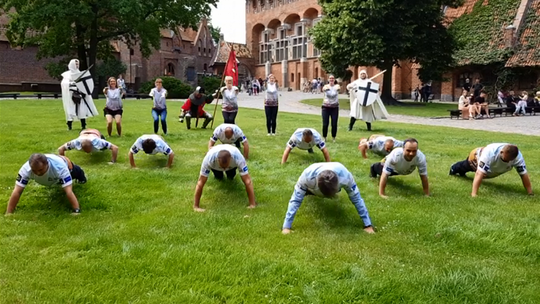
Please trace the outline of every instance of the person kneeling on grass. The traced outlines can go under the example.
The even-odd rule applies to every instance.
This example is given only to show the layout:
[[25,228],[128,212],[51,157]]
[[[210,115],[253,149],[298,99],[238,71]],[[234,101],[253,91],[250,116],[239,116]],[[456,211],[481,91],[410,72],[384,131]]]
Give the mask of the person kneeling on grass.
[[291,150],[297,147],[302,150],[306,150],[310,153],[314,153],[313,148],[315,145],[323,152],[326,162],[330,162],[330,157],[324,141],[319,133],[315,129],[309,128],[298,128],[291,137],[283,154],[281,164],[284,164],[287,160]]
[[204,186],[208,179],[210,172],[213,172],[214,176],[217,180],[223,180],[224,176],[224,171],[229,180],[233,180],[236,174],[236,170],[238,170],[246,189],[249,201],[249,208],[255,208],[256,206],[254,191],[252,182],[245,159],[241,153],[236,147],[229,145],[218,145],[211,148],[207,153],[202,163],[200,174],[196,187],[193,207],[195,211],[204,213],[205,209],[200,208],[200,200]]
[[403,147],[403,142],[395,139],[395,138],[382,135],[370,135],[369,139],[363,138],[360,141],[358,148],[361,152],[364,159],[368,159],[367,158],[366,150],[370,150],[374,153],[380,156],[387,156],[394,148]]
[[315,195],[320,197],[335,198],[337,194],[344,187],[349,196],[364,224],[364,230],[369,233],[374,233],[373,227],[367,209],[356,184],[353,176],[341,163],[335,162],[328,162],[326,163],[316,163],[311,165],[305,169],[295,185],[293,193],[290,200],[282,229],[282,234],[287,234],[291,232],[291,227],[297,211],[300,207],[305,196],[308,195]]
[[67,157],[50,154],[41,154],[37,153],[32,155],[29,159],[20,169],[16,181],[15,186],[8,203],[6,214],[13,213],[19,201],[23,191],[29,181],[33,179],[39,184],[46,186],[51,186],[56,184],[60,184],[64,190],[71,205],[74,214],[80,213],[80,207],[77,199],[72,190],[72,185],[73,179],[78,180],[79,184],[84,184],[87,180],[83,170],[78,166],[71,162]]
[[459,162],[453,164],[450,169],[449,175],[458,175],[465,177],[467,172],[475,172],[471,196],[476,197],[480,186],[484,178],[493,178],[510,171],[514,167],[522,179],[523,185],[529,195],[533,195],[532,187],[523,156],[517,146],[504,143],[489,144],[485,147],[476,148],[472,150],[466,160]]
[[396,175],[409,175],[418,167],[419,174],[422,182],[423,191],[426,196],[430,196],[429,185],[427,174],[427,164],[425,155],[418,149],[418,141],[412,137],[404,141],[404,147],[395,149],[381,162],[376,163],[371,166],[370,173],[371,178],[375,178],[380,174],[379,191],[379,195],[384,198],[387,198],[385,191],[388,177]]
[[58,148],[58,155],[65,156],[66,150],[72,150],[74,149],[88,153],[103,151],[108,149],[112,151],[112,155],[111,164],[116,162],[118,153],[118,147],[115,145],[105,140],[103,135],[99,131],[95,129],[85,129],[80,132],[80,136],[73,140],[66,143]]
[[218,126],[214,131],[213,135],[210,139],[208,145],[209,150],[214,146],[218,139],[224,144],[234,144],[239,150],[242,143],[243,147],[243,156],[247,161],[249,154],[249,146],[248,141],[242,130],[236,125],[232,124],[225,124],[225,123]]
[[154,135],[144,135],[140,137],[136,140],[128,154],[129,160],[132,168],[136,168],[136,166],[133,155],[136,154],[142,149],[146,154],[154,155],[158,153],[163,153],[164,155],[168,155],[168,162],[166,166],[167,168],[171,167],[174,157],[174,153],[167,143],[164,140],[161,136],[153,134]]

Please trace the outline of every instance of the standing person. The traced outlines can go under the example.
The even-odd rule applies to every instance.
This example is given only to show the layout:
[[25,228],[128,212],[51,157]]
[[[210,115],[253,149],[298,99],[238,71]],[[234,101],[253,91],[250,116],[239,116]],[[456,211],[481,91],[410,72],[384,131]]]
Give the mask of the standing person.
[[225,79],[226,86],[221,88],[221,93],[223,97],[222,110],[222,114],[224,119],[224,123],[235,124],[235,119],[237,115],[238,111],[238,103],[237,99],[239,90],[236,86],[233,86],[233,76],[226,76]]
[[162,129],[165,135],[167,134],[167,125],[166,121],[167,113],[166,101],[167,91],[162,85],[162,79],[158,77],[155,81],[155,88],[153,88],[149,94],[153,98],[153,102],[152,115],[154,122],[154,133],[157,134],[159,129],[159,118],[161,118],[161,123]]
[[331,133],[334,143],[336,138],[338,126],[339,108],[339,101],[338,97],[340,86],[335,82],[335,78],[333,75],[329,75],[329,84],[325,85],[323,89],[324,95],[322,109],[323,133],[324,140],[326,141],[330,119],[332,120]]
[[138,138],[133,145],[130,150],[128,154],[129,161],[132,168],[136,168],[136,166],[134,158],[134,154],[136,154],[141,150],[145,152],[145,154],[151,155],[155,155],[159,153],[163,153],[164,155],[168,156],[168,161],[166,167],[171,168],[173,162],[174,156],[174,152],[161,136],[154,134],[149,135],[143,135]]
[[123,106],[122,99],[125,94],[125,92],[122,87],[118,87],[116,79],[114,77],[110,77],[107,82],[108,86],[104,88],[103,92],[106,97],[106,104],[104,110],[104,114],[106,118],[107,122],[107,130],[109,138],[112,132],[112,123],[114,118],[116,125],[118,136],[121,136],[121,132],[122,128],[121,123],[123,111]]
[[259,83],[257,79],[255,77],[252,81],[252,87],[253,95],[256,96],[258,95],[259,89]]
[[83,170],[78,166],[71,162],[67,157],[63,157],[51,154],[44,154],[34,153],[29,159],[20,169],[16,181],[15,186],[8,203],[6,214],[10,214],[14,212],[22,194],[29,181],[33,179],[39,184],[46,186],[61,185],[72,207],[73,214],[80,214],[80,208],[78,200],[72,190],[72,184],[74,179],[83,185],[87,180]]
[[267,136],[274,135],[275,137],[276,127],[276,122],[278,111],[278,85],[274,75],[270,74],[268,77],[268,81],[266,90],[265,94],[265,98],[264,105],[265,103],[266,124],[268,133]]
[[480,83],[480,79],[478,78],[477,77],[473,86],[472,85],[474,99],[475,98],[480,96],[482,89],[483,91],[484,86]]
[[[82,74],[79,70],[79,60],[73,58],[68,65],[69,70],[61,74],[63,78],[61,82],[62,98],[68,129],[71,130],[73,121],[81,120],[81,129],[86,129],[86,119],[98,115],[98,111],[94,103],[91,95],[82,93],[77,88],[75,82]],[[79,81],[86,81],[87,83],[94,80],[92,80],[91,78]]]
[[470,92],[471,88],[471,85],[470,80],[471,79],[467,78],[466,77],[465,82],[463,85],[462,89],[468,91],[466,92]]
[[122,76],[121,73],[118,77],[117,83],[118,87],[122,89],[124,93],[124,96],[123,94],[122,98],[125,98],[125,94],[127,92],[127,88],[125,82],[125,81]]
[[352,202],[364,224],[363,229],[368,233],[374,233],[370,217],[364,201],[361,196],[353,176],[341,163],[335,162],[317,163],[311,165],[303,171],[296,184],[289,203],[282,229],[282,234],[289,234],[296,214],[302,203],[305,195],[312,195],[329,198],[335,198],[341,189],[345,189],[351,202]]
[[419,97],[420,92],[420,88],[418,84],[414,91],[414,101],[417,102]]
[[386,119],[389,115],[379,95],[377,94],[375,102],[368,106],[362,106],[361,102],[357,97],[359,88],[366,88],[367,84],[370,80],[366,71],[361,69],[360,74],[360,78],[347,85],[347,89],[350,93],[350,104],[351,108],[350,115],[351,116],[348,131],[352,131],[355,122],[359,119],[366,122],[367,130],[371,132],[371,123],[376,120]]
[[196,187],[194,198],[194,211],[200,212],[204,212],[205,209],[200,208],[200,201],[204,186],[206,183],[211,172],[213,172],[214,176],[217,180],[223,180],[225,174],[229,180],[233,180],[236,175],[236,171],[237,169],[245,186],[249,202],[249,208],[255,208],[256,204],[254,190],[252,180],[249,173],[245,158],[237,148],[230,145],[218,145],[211,148],[207,153],[202,163],[200,174]]
[[496,177],[510,171],[515,168],[521,179],[524,187],[529,195],[533,195],[532,187],[524,159],[517,146],[506,143],[494,143],[486,146],[473,149],[465,160],[453,164],[450,169],[449,175],[458,175],[465,177],[467,172],[475,172],[472,188],[471,196],[476,198],[483,179]]

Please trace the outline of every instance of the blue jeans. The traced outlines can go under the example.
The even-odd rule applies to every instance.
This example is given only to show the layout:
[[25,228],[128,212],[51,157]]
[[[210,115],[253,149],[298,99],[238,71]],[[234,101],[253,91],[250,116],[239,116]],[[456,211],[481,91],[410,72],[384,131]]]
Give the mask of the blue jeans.
[[161,123],[164,134],[167,134],[167,125],[166,121],[167,111],[166,109],[152,109],[152,115],[154,122],[154,133],[158,133],[159,127],[159,115],[161,118]]

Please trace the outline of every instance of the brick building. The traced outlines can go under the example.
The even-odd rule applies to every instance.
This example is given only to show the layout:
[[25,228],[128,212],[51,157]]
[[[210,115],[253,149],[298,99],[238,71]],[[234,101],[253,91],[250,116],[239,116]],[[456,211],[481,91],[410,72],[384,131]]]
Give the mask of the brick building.
[[[176,34],[171,30],[161,30],[160,50],[155,50],[147,59],[143,57],[137,46],[131,49],[124,43],[120,41],[111,42],[115,51],[114,56],[127,66],[127,70],[124,76],[127,86],[137,90],[141,83],[148,81],[155,77],[166,75],[171,75],[193,85],[197,84],[197,77],[205,73],[211,73],[210,64],[215,53],[216,49],[208,27],[207,20],[203,19],[196,30],[178,28]],[[37,47],[27,47],[23,48],[11,46],[5,34],[7,25],[9,21],[7,14],[1,12],[0,17],[0,91],[60,91],[60,81],[49,76],[44,67],[55,59],[36,60]],[[100,83],[105,81],[100,79]]]
[[228,60],[231,50],[234,50],[237,60],[238,65],[239,81],[242,82],[253,77],[254,73],[253,68],[256,62],[252,55],[250,50],[246,44],[227,42],[224,39],[222,34],[219,41],[217,45],[217,49],[212,59],[210,66],[214,75],[222,75],[226,64]]

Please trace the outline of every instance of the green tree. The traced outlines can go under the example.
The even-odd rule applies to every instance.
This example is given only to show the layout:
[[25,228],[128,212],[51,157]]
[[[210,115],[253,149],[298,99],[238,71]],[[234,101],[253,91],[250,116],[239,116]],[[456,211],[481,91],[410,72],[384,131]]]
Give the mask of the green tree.
[[38,45],[38,58],[49,57],[49,58],[71,56],[77,57],[80,61],[81,70],[91,67],[90,73],[96,78],[96,63],[98,59],[106,59],[111,56],[112,49],[111,40],[122,40],[131,46],[138,46],[145,57],[149,56],[152,50],[160,48],[160,29],[165,28],[175,29],[179,26],[185,27],[196,26],[200,20],[210,14],[210,5],[216,6],[217,0],[91,0],[80,1],[76,0],[0,0],[0,8],[6,12],[13,8],[16,11],[9,13],[10,20],[6,34],[11,44],[19,46]]
[[222,33],[221,32],[221,28],[216,26],[216,27],[209,23],[208,27],[213,40],[216,45],[219,43],[219,40]]
[[423,81],[434,80],[440,80],[443,74],[453,62],[452,55],[456,45],[443,23],[444,19],[442,8],[446,5],[455,7],[461,4],[462,0],[405,0],[401,1],[387,0],[338,0],[328,1],[321,0],[325,17],[310,30],[310,34],[314,39],[314,45],[322,51],[321,62],[324,69],[343,78],[349,66],[374,66],[387,71],[384,75],[381,98],[386,103],[392,103],[396,101],[391,95],[392,66],[399,66],[399,61],[406,60],[421,64],[418,75]]

